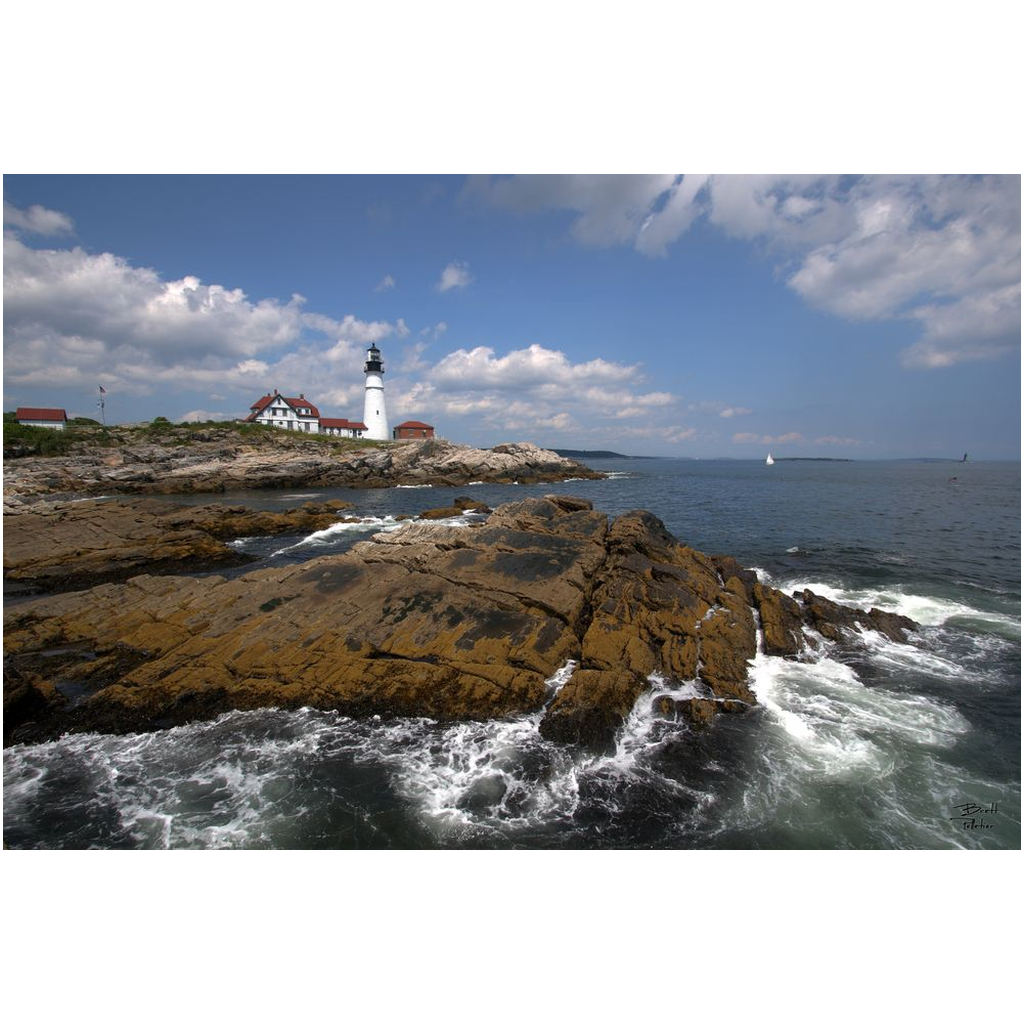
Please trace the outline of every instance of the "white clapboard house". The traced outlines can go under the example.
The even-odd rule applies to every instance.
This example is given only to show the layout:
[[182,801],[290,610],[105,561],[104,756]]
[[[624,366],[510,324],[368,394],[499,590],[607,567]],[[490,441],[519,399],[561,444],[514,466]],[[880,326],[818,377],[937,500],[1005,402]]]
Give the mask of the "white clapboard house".
[[284,396],[276,390],[259,398],[251,407],[247,421],[299,432],[348,437],[362,437],[366,428],[364,424],[351,422],[346,419],[321,417],[318,408],[301,393],[297,398]]

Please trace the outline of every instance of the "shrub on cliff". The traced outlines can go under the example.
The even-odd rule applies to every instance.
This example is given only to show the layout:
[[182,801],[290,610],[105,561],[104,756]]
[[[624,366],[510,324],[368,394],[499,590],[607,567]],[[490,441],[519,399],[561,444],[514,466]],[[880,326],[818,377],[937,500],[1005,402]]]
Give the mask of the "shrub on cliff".
[[61,430],[20,424],[4,415],[3,430],[4,458],[32,455],[48,456],[65,454],[73,443],[79,439],[72,429]]

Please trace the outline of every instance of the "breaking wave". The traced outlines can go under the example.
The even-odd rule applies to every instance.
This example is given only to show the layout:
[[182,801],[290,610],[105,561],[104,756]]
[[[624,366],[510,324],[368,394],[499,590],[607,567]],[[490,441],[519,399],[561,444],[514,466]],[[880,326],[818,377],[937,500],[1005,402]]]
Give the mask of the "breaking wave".
[[995,633],[1019,641],[1021,634],[1021,621],[1019,613],[1015,616],[1002,611],[983,609],[953,598],[915,593],[909,587],[901,585],[882,587],[846,587],[816,580],[785,579],[779,582],[762,570],[755,570],[761,580],[788,593],[808,589],[829,600],[868,610],[872,607],[910,617],[925,626],[957,625],[965,628]]
[[[216,720],[137,736],[67,736],[52,743],[5,750],[5,838],[11,846],[176,848],[529,847],[655,846],[926,847],[1013,846],[1019,835],[1019,788],[999,791],[956,761],[956,745],[972,726],[953,706],[922,692],[869,686],[826,646],[803,662],[756,654],[749,677],[760,704],[744,715],[718,715],[710,729],[699,730],[660,711],[660,697],[707,697],[703,684],[652,677],[608,753],[598,754],[549,742],[538,733],[543,711],[495,721],[440,723],[428,719],[360,720],[314,710],[233,712]],[[953,807],[961,798],[1000,804],[1003,831],[981,839],[955,828]],[[953,670],[938,654],[931,662],[872,635],[864,645],[870,656],[939,675]],[[573,673],[571,661],[548,681],[549,702]]]

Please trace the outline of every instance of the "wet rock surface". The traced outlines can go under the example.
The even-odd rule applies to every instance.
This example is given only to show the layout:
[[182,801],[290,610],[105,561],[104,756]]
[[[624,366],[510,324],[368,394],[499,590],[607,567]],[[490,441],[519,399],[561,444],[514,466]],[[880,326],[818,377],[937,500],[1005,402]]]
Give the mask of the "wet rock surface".
[[[5,729],[7,742],[44,739],[68,730],[131,731],[167,727],[237,709],[310,706],[354,715],[425,716],[439,720],[482,719],[543,710],[540,732],[552,740],[606,749],[652,677],[694,681],[702,695],[667,711],[705,728],[719,711],[742,711],[756,702],[747,680],[757,643],[755,611],[772,620],[773,645],[801,649],[810,626],[840,638],[866,624],[894,636],[914,624],[885,613],[855,611],[803,594],[801,604],[767,588],[731,559],[710,557],[677,542],[649,512],[629,512],[611,522],[583,499],[551,496],[501,506],[481,525],[417,522],[359,543],[347,552],[283,568],[263,569],[229,580],[148,575],[17,605],[5,615]],[[555,695],[545,683],[571,659],[578,667]]]
[[842,605],[815,594],[808,589],[794,593],[793,598],[801,603],[801,614],[804,622],[827,639],[842,641],[845,632],[861,628],[877,632],[896,642],[907,642],[907,632],[917,629],[917,623],[909,617],[873,608],[866,612]]

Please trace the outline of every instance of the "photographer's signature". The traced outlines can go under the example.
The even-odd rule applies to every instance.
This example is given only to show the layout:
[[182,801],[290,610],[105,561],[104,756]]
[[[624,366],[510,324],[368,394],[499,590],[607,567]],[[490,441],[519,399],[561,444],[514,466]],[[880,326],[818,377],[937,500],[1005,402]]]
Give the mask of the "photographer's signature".
[[986,806],[971,802],[966,802],[955,807],[956,814],[950,816],[950,820],[959,824],[956,826],[963,830],[990,829],[994,827],[992,819],[998,812],[998,804],[994,802]]

